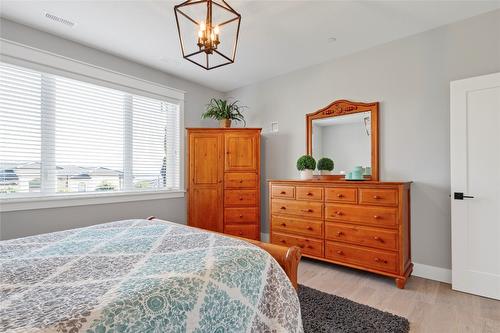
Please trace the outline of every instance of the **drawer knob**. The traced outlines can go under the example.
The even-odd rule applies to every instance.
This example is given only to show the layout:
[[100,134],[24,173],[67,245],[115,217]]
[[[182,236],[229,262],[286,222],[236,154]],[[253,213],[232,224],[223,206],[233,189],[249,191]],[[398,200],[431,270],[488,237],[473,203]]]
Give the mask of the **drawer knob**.
[[340,250],[336,251],[338,253],[336,254],[343,255],[344,253],[344,252]]
[[381,197],[377,195],[374,195],[373,198],[374,199],[379,200],[377,199],[381,199]]
[[243,215],[239,215],[239,218],[243,218]]
[[304,248],[305,246],[302,244],[301,244],[296,245],[300,248]]
[[385,260],[381,259],[377,257],[373,259],[376,261],[374,262],[381,263],[387,264],[387,260]]
[[282,239],[281,241],[282,243],[286,243],[286,240]]
[[285,195],[287,193],[285,191],[281,191],[280,193],[281,195]]
[[312,249],[314,248],[310,245],[308,245],[307,248]]
[[337,232],[337,236],[342,236],[344,233],[342,231],[338,231],[340,232]]
[[239,200],[242,201],[243,199],[243,197],[240,197]]
[[281,206],[280,209],[282,210],[286,210],[286,207],[285,206]]
[[383,243],[384,243],[383,239],[379,238],[381,237],[375,236],[372,238],[377,241],[379,241]]
[[312,231],[314,229],[310,226],[308,226],[307,229],[308,230]]
[[239,183],[243,183],[243,182],[242,178],[239,182]]
[[374,219],[380,219],[381,217],[377,215],[373,216]]
[[337,194],[338,199],[339,198],[343,198],[345,196],[342,194]]
[[340,211],[336,211],[335,214],[341,216],[344,214]]
[[302,209],[301,211],[304,212],[311,213],[314,211],[311,209]]
[[313,196],[313,193],[309,192],[308,191],[307,196]]
[[244,234],[240,231],[238,234],[238,235],[242,236]]
[[281,226],[286,227],[286,224],[285,223],[281,223]]

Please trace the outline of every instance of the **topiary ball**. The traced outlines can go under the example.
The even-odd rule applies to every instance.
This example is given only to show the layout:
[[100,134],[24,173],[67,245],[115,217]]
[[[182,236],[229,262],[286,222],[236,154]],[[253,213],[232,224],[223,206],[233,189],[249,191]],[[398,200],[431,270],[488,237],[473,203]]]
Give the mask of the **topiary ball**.
[[318,160],[317,167],[318,170],[328,171],[332,171],[334,168],[334,164],[333,160],[324,157]]
[[312,156],[308,155],[302,155],[297,161],[297,169],[300,171],[308,169],[309,170],[314,170],[316,167],[316,162],[314,158]]

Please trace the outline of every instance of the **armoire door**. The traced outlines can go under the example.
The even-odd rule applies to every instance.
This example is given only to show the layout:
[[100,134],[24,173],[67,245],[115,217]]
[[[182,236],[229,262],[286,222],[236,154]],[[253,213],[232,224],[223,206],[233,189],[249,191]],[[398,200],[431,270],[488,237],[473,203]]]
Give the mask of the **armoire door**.
[[259,135],[254,133],[233,131],[235,132],[225,132],[225,171],[240,171],[257,172],[259,157]]
[[190,226],[197,227],[214,231],[223,232],[223,133],[216,133],[189,132],[189,174],[188,223]]

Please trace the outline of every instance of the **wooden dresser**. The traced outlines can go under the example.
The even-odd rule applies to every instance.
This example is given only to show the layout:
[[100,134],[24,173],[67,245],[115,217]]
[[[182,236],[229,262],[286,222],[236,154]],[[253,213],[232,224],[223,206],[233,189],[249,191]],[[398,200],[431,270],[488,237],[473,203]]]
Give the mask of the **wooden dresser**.
[[329,180],[291,181],[274,180],[269,182],[269,207],[271,226],[271,243],[289,246],[296,245],[300,247],[304,256],[377,273],[395,278],[397,287],[404,288],[406,281],[412,270],[410,247],[410,182],[393,182]]
[[256,240],[260,239],[260,129],[256,128],[187,128],[188,156],[187,171],[188,187],[187,191],[188,199],[188,225]]

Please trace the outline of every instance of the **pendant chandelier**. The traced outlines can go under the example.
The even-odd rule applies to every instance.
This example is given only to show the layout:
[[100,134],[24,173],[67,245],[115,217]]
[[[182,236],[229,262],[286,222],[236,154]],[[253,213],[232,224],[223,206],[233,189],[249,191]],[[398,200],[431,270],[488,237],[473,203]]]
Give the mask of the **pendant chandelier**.
[[207,70],[217,68],[229,64],[234,63],[237,45],[241,19],[241,15],[234,10],[225,0],[188,0],[174,7],[179,38],[183,57],[193,63]]

